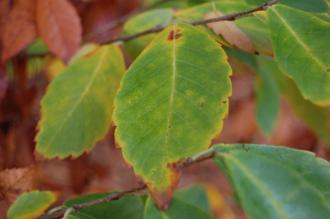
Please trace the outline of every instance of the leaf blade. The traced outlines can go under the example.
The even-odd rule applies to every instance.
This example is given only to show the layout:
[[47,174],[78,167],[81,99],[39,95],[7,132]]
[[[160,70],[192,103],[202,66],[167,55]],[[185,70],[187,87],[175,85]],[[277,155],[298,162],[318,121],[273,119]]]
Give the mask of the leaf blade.
[[[118,47],[109,45],[100,47],[91,53],[75,61],[60,74],[55,79],[49,87],[41,103],[41,111],[42,117],[39,124],[39,131],[36,139],[38,152],[49,158],[57,157],[78,156],[87,150],[90,150],[97,141],[104,137],[111,123],[113,100],[119,85],[118,85],[124,70],[124,63],[122,55]],[[74,80],[76,84],[71,84]]]
[[[174,162],[198,152],[203,148],[207,148],[211,140],[220,130],[222,126],[222,120],[228,111],[228,103],[227,99],[231,92],[231,84],[229,78],[231,71],[223,51],[208,35],[189,25],[172,25],[159,34],[130,68],[122,81],[121,87],[115,101],[115,107],[114,120],[117,126],[116,133],[116,141],[121,145],[124,158],[133,166],[135,173],[143,178],[159,204],[164,200],[165,204],[171,198],[172,188],[178,179],[177,172],[169,165]],[[203,50],[196,41],[205,46]],[[144,93],[153,95],[148,97]],[[146,155],[150,159],[144,159]]]
[[304,218],[308,218],[312,217],[319,218],[326,218],[330,211],[330,197],[327,192],[329,187],[330,177],[330,164],[324,160],[314,157],[313,153],[291,149],[284,147],[265,145],[216,145],[215,148],[220,156],[215,160],[221,168],[225,171],[232,182],[242,205],[246,212],[253,218]]
[[69,1],[65,0],[59,0],[55,1],[49,0],[37,0],[37,20],[38,30],[40,35],[43,39],[49,48],[49,50],[55,54],[66,62],[68,62],[72,55],[78,50],[81,40],[82,28],[80,23],[80,19],[77,13],[74,8]]
[[16,199],[16,201],[12,204],[7,213],[8,218],[11,219],[31,219],[36,218],[42,214],[48,207],[56,201],[56,197],[54,193],[47,191],[31,191],[33,192],[29,192],[25,193]]
[[319,105],[328,105],[330,102],[330,82],[329,65],[330,53],[327,48],[330,48],[330,43],[328,39],[330,36],[330,23],[323,20],[311,14],[295,9],[280,5],[278,5],[268,10],[269,23],[271,31],[272,41],[275,53],[276,60],[280,68],[294,80],[305,98]]

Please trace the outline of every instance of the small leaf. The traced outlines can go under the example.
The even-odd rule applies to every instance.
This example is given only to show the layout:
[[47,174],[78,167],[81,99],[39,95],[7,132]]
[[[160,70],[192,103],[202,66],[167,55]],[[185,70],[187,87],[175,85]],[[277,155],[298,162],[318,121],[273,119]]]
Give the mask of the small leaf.
[[[235,47],[247,52],[253,53],[257,52],[256,51],[254,46],[247,35],[239,29],[233,21],[223,21],[219,22],[216,22],[207,24],[207,26],[213,30],[216,34],[221,35],[222,35],[225,40]],[[218,17],[225,15],[218,11],[214,11],[216,12],[210,12],[206,14],[204,18],[206,19],[210,19]]]
[[330,214],[330,195],[329,191],[330,179],[330,165],[327,161],[315,157],[312,153],[288,148],[284,147],[264,145],[216,145],[215,149],[219,155],[215,159],[221,168],[228,176],[243,208],[250,217],[256,219],[276,219],[280,218],[291,219],[308,219],[312,218],[327,219]]
[[52,82],[49,86],[46,94],[43,98],[41,104],[41,119],[39,125],[39,132],[37,136],[37,151],[49,158],[59,157],[63,158],[71,155],[75,157],[80,155],[85,151],[91,149],[97,141],[103,138],[107,131],[111,123],[111,118],[114,98],[122,75],[124,71],[124,63],[122,55],[118,47],[109,45],[111,46],[101,46],[89,54],[80,58],[72,63],[61,73]]
[[12,204],[7,213],[8,219],[34,219],[38,217],[52,204],[56,201],[56,197],[54,193],[47,191],[33,191],[31,192],[25,193],[22,195]]
[[258,65],[257,72],[259,77],[257,82],[256,89],[257,98],[256,101],[256,118],[259,125],[262,131],[266,134],[270,134],[274,127],[276,122],[280,106],[280,90],[275,77],[272,70],[270,70],[267,64],[268,60],[266,57],[260,56],[257,57]]
[[268,9],[269,24],[271,29],[272,41],[275,53],[275,58],[283,72],[288,74],[295,82],[305,98],[319,105],[326,105],[330,104],[330,51],[330,23],[312,14],[295,9],[280,5]]
[[[144,204],[141,197],[135,196],[125,196],[123,198],[109,202],[96,205],[79,210],[79,212],[70,214],[68,215],[67,219],[91,219],[89,218],[98,219],[104,219],[108,218],[115,219],[143,219],[143,212]],[[90,201],[108,196],[111,193],[104,193],[98,194],[86,195],[75,198],[64,203],[65,206],[70,207],[76,204],[84,203]]]
[[134,169],[135,173],[143,178],[160,206],[164,204],[166,206],[171,197],[173,188],[178,180],[178,174],[170,164],[181,159],[192,155],[208,147],[212,138],[221,130],[222,122],[228,111],[228,97],[231,93],[231,85],[229,77],[231,70],[224,52],[215,41],[205,33],[189,25],[173,24],[157,35],[153,42],[147,47],[131,66],[122,81],[121,87],[115,101],[115,107],[114,120],[117,126],[116,133],[116,141],[120,144],[125,159]]
[[9,15],[8,19],[5,23],[4,30],[2,38],[3,50],[2,58],[3,62],[5,62],[17,54],[35,39],[37,34],[35,20],[35,0],[19,0],[14,2],[15,3]]
[[72,55],[78,50],[81,40],[82,28],[80,23],[80,19],[77,13],[74,8],[68,0],[37,0],[37,20],[38,30],[40,35],[45,42],[49,48],[49,50],[62,59],[66,62],[68,62]]
[[[154,27],[158,25],[166,25],[171,21],[173,17],[173,13],[172,9],[154,9],[137,15],[128,20],[125,24],[123,30],[123,34],[126,35],[134,34],[150,28]],[[131,58],[136,58],[145,47],[151,42],[155,35],[156,34],[148,35],[134,39],[124,44]]]
[[194,205],[188,202],[182,200],[178,198],[174,197],[171,202],[171,204],[169,208],[165,211],[160,211],[157,207],[153,202],[151,198],[148,198],[146,202],[144,214],[144,219],[165,219],[163,218],[170,219],[213,219],[213,217],[205,211],[197,206]]

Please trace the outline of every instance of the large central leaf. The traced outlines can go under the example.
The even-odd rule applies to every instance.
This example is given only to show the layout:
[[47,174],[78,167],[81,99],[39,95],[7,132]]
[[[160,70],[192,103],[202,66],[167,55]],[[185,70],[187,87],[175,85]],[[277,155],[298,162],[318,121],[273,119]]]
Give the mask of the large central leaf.
[[115,102],[114,120],[117,125],[116,140],[121,145],[124,157],[133,167],[136,174],[141,176],[151,190],[158,203],[168,200],[172,193],[171,188],[177,182],[178,176],[170,164],[195,153],[208,147],[212,138],[219,132],[222,126],[222,121],[228,110],[228,97],[231,93],[231,85],[229,77],[231,71],[225,54],[218,44],[210,38],[207,34],[192,26],[180,24],[180,25],[173,24],[158,35],[155,39],[137,59],[131,66],[123,80]]

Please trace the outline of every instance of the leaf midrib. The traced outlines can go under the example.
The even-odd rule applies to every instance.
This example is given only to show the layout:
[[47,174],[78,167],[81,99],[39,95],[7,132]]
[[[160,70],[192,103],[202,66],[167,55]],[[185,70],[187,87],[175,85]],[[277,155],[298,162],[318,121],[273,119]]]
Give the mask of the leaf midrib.
[[172,49],[172,70],[171,87],[169,101],[169,108],[167,118],[166,130],[165,143],[165,147],[166,152],[165,159],[168,160],[169,156],[169,144],[168,144],[170,128],[170,124],[172,123],[173,111],[174,96],[176,88],[176,77],[177,72],[176,63],[176,38],[175,36],[176,26],[177,25],[173,24],[172,29],[173,38]]

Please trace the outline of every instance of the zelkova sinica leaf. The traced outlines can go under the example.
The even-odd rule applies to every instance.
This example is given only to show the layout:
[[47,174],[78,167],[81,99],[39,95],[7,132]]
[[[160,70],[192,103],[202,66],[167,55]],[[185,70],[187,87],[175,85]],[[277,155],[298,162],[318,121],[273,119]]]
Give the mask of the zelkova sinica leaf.
[[330,22],[326,21],[313,14],[291,8],[282,5],[278,5],[268,9],[268,18],[271,31],[272,42],[275,54],[275,58],[280,68],[291,77],[295,82],[305,98],[319,105],[326,105],[330,104],[330,41]]
[[55,194],[49,191],[31,191],[33,192],[28,192],[23,194],[17,198],[13,204],[10,207],[7,213],[7,215],[8,219],[31,219],[39,217],[48,207],[56,201],[56,197]]
[[172,193],[172,187],[176,184],[178,177],[177,173],[171,164],[181,159],[192,155],[208,147],[211,140],[222,128],[222,121],[228,111],[228,97],[231,93],[231,83],[229,78],[231,71],[227,58],[222,48],[205,33],[195,27],[185,24],[172,24],[160,33],[156,37],[131,66],[122,81],[121,86],[115,101],[114,120],[117,126],[115,137],[122,149],[123,156],[128,163],[133,166],[134,172],[144,180],[159,204],[168,201]]
[[[81,209],[78,211],[68,214],[65,219],[104,219],[108,218],[115,219],[143,219],[143,213],[144,205],[142,197],[137,196],[129,195],[121,198],[118,200],[114,200],[110,202],[106,202]],[[76,204],[80,204],[95,200],[100,198],[104,198],[110,195],[110,193],[97,193],[99,194],[94,194],[79,196],[73,199],[67,201],[63,204],[67,207],[71,207]]]
[[323,219],[329,218],[330,212],[330,165],[327,161],[315,157],[313,153],[278,146],[262,145],[217,145],[213,147],[217,152],[216,161],[229,178],[241,204],[246,213],[253,219],[308,219],[312,218]]
[[96,142],[104,137],[111,123],[113,107],[113,101],[121,78],[124,71],[124,62],[121,52],[117,46],[101,46],[92,52],[76,60],[71,64],[51,82],[41,103],[41,119],[39,125],[39,132],[37,136],[37,151],[47,158],[59,157],[63,158],[71,155],[75,157],[92,148]]
[[144,212],[144,219],[165,219],[163,218],[170,219],[213,219],[214,217],[212,216],[210,203],[209,202],[209,198],[206,190],[203,186],[199,185],[195,186],[188,187],[175,192],[173,199],[169,207],[166,211],[161,211],[152,200],[150,197],[146,200]]

